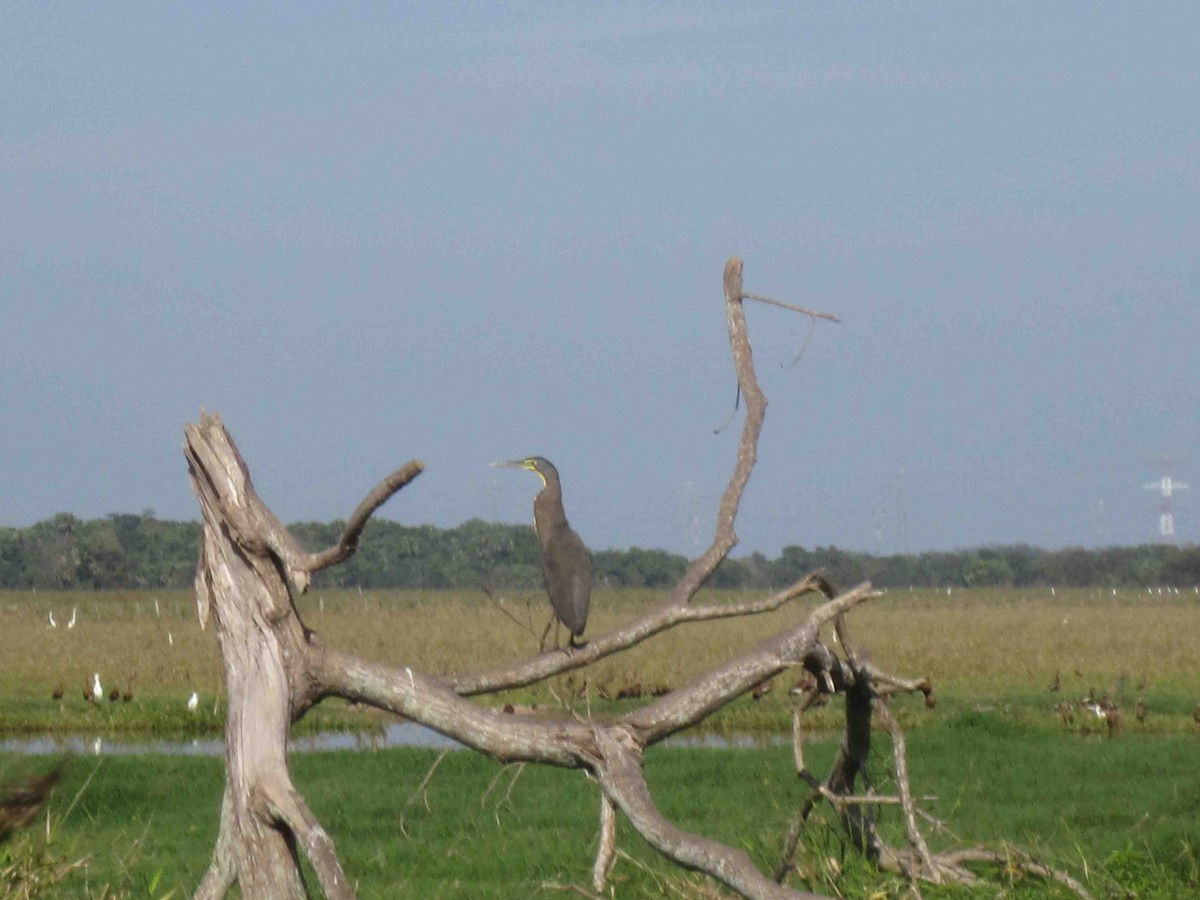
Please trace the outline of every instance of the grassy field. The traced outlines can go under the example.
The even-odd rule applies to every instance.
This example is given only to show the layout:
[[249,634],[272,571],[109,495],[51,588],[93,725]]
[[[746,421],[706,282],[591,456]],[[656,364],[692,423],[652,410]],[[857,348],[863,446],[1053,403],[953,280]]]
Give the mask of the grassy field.
[[[932,674],[939,697],[938,714],[990,708],[1019,721],[1053,720],[1060,699],[1106,694],[1129,710],[1140,696],[1150,710],[1143,729],[1156,732],[1192,730],[1191,711],[1200,699],[1200,596],[1088,591],[959,590],[954,593],[894,592],[855,611],[850,619],[852,640],[871,651],[874,664],[902,675]],[[221,662],[213,634],[199,631],[192,599],[187,594],[0,592],[0,732],[61,730],[93,733],[218,731],[221,722]],[[301,600],[304,621],[331,644],[366,657],[439,673],[494,665],[526,656],[537,647],[534,639],[478,592],[315,592]],[[796,620],[810,605],[804,604],[756,618],[688,625],[590,669],[593,711],[605,712],[638,702],[606,703],[596,696],[599,688],[614,696],[622,686],[675,687]],[[778,689],[757,703],[745,698],[718,715],[709,728],[772,734],[788,722],[787,692]],[[601,592],[596,595],[589,632],[594,634],[632,617],[658,597],[648,592]],[[552,684],[483,700],[555,706],[571,687],[562,678]],[[543,594],[509,596],[506,608],[539,631],[548,616]],[[97,671],[105,688],[132,689],[132,701],[89,705],[81,695]],[[306,727],[362,726],[366,720],[330,703],[318,710]],[[184,704],[193,690],[202,696],[201,712],[189,715]],[[1056,671],[1061,674],[1061,692],[1047,691]],[[58,685],[65,691],[62,702],[51,699]],[[77,610],[74,630],[62,625]],[[52,610],[61,627],[47,625]]]
[[[1097,897],[1182,898],[1200,892],[1198,864],[1200,780],[1193,735],[1131,735],[1122,740],[1081,739],[1052,729],[1015,724],[992,713],[965,713],[927,725],[910,738],[916,791],[938,797],[926,806],[964,841],[997,842],[1006,838],[1082,879]],[[295,781],[335,840],[344,865],[364,897],[483,898],[562,896],[546,884],[587,884],[595,846],[597,790],[581,773],[533,766],[504,768],[473,753],[451,752],[423,792],[416,793],[436,753],[412,748],[371,752],[301,754],[292,758]],[[181,897],[190,895],[206,867],[215,835],[222,784],[221,762],[209,757],[76,758],[53,799],[47,826],[26,832],[8,859],[51,879],[57,867],[76,866],[41,897]],[[805,793],[792,772],[789,748],[777,746],[751,750],[653,749],[647,756],[647,780],[664,811],[683,826],[743,848],[765,869],[778,861],[783,831]],[[816,890],[853,897],[901,897],[907,885],[871,871],[843,847],[820,819],[811,826],[804,883]],[[712,884],[664,864],[622,821],[614,880],[618,897],[715,897]],[[977,891],[926,888],[925,897],[1063,897],[1060,888],[1002,875]],[[835,744],[825,740],[810,747],[812,765],[827,767]],[[0,778],[29,768],[29,761],[0,757]],[[903,839],[895,811],[884,814],[884,830],[895,841]],[[886,785],[887,749],[881,746],[873,767]],[[949,834],[932,834],[934,849],[955,843]]]
[[[1200,596],[1055,590],[891,593],[852,614],[851,637],[880,666],[904,675],[932,674],[940,701],[933,711],[912,697],[893,704],[908,728],[914,790],[939,797],[929,807],[964,842],[1010,839],[1081,877],[1098,896],[1179,897],[1200,893],[1197,857],[1200,735],[1190,713],[1200,696]],[[451,753],[424,794],[412,797],[435,755],[423,749],[294,755],[296,781],[333,837],[363,896],[477,897],[556,896],[546,883],[586,883],[594,849],[596,796],[579,773],[532,767],[506,769],[469,753]],[[54,730],[116,735],[213,732],[221,728],[220,662],[213,634],[200,632],[188,594],[61,594],[0,592],[0,734]],[[63,878],[42,897],[187,896],[203,872],[215,833],[222,778],[220,760],[165,757],[73,759],[45,824],[0,854],[0,874],[32,866],[44,879]],[[315,592],[302,600],[304,620],[329,642],[365,656],[437,672],[496,664],[529,654],[535,641],[479,593]],[[664,810],[684,825],[747,849],[765,867],[775,862],[783,829],[801,797],[786,746],[749,750],[654,748],[647,757],[647,775]],[[595,667],[591,684],[613,694],[624,685],[676,686],[799,618],[806,604],[755,619],[689,626]],[[855,863],[828,831],[817,827],[804,869],[813,888],[849,896],[901,896],[905,887]],[[715,896],[702,880],[667,868],[625,828],[615,879],[619,896]],[[1076,700],[1089,690],[1110,695],[1127,709],[1125,729],[1111,739],[1061,723],[1054,709],[1064,696]],[[785,689],[755,701],[745,697],[715,718],[710,730],[782,734],[790,720]],[[591,634],[628,619],[657,596],[624,591],[595,597]],[[80,695],[95,671],[107,687],[132,688],[132,700],[90,705]],[[507,598],[508,610],[541,631],[545,599],[532,592]],[[360,726],[370,718],[330,704],[309,727]],[[559,705],[548,686],[481,700]],[[1028,879],[1004,885],[1005,896],[1061,896]],[[809,747],[810,765],[819,772],[836,748],[831,735]],[[0,755],[0,779],[47,763]],[[997,896],[996,884],[977,892],[928,889],[926,897]],[[813,714],[813,726],[838,727],[840,711],[835,704]],[[617,711],[640,701],[604,703],[593,697],[593,711]],[[201,712],[188,714],[184,701],[194,689],[203,697]],[[1150,709],[1144,725],[1132,720],[1137,697]],[[886,745],[881,743],[875,771],[887,774]],[[1046,690],[1057,670],[1062,690]],[[77,626],[63,627],[75,609]],[[61,627],[47,625],[51,609]]]

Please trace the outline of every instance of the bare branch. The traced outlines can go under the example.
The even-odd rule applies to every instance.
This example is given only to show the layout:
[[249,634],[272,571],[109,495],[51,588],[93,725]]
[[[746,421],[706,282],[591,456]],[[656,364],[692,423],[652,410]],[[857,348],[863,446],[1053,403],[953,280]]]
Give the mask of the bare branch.
[[399,817],[399,830],[407,837],[412,837],[408,834],[405,824],[405,817],[410,806],[411,807],[418,797],[423,797],[427,811],[429,807],[428,799],[424,792],[437,769],[451,751],[448,749],[441,752],[430,766],[422,780],[410,795],[401,809]]
[[[309,676],[319,694],[334,694],[402,715],[504,761],[537,761],[570,767],[586,765],[595,758],[588,724],[574,719],[548,718],[533,720],[518,719],[466,703],[446,682],[408,668],[399,670],[314,644]],[[637,733],[643,747],[696,723],[776,673],[802,662],[822,625],[834,616],[876,595],[865,583],[815,609],[806,620],[709,673],[631,713],[619,720]]]
[[768,878],[755,867],[746,853],[681,829],[663,817],[653,802],[642,776],[636,745],[630,736],[604,730],[597,732],[597,742],[609,765],[596,774],[605,793],[622,811],[641,836],[661,853],[687,867],[707,873],[744,897],[766,900],[812,900],[819,895],[795,891]]
[[313,815],[304,800],[289,782],[282,783],[277,778],[262,785],[267,793],[268,808],[275,817],[288,825],[296,837],[311,865],[328,900],[353,900],[356,894],[348,881],[337,857],[334,843]]
[[306,557],[304,563],[310,573],[341,563],[354,554],[360,534],[372,514],[389,499],[424,471],[423,462],[413,460],[390,474],[368,494],[351,515],[336,546]]
[[599,842],[596,859],[593,868],[593,888],[597,894],[602,894],[606,886],[607,877],[615,860],[616,842],[616,806],[609,797],[602,795],[600,799],[600,825]]
[[749,293],[742,293],[743,298],[775,306],[806,315],[814,319],[818,318],[840,324],[840,319],[833,314],[816,311],[763,296]]
[[696,621],[753,615],[773,611],[780,608],[788,602],[815,591],[819,591],[831,600],[836,596],[833,586],[825,577],[823,571],[811,573],[787,588],[765,598],[737,603],[724,603],[705,606],[688,606],[680,614],[679,621]]
[[503,599],[495,596],[494,593],[489,585],[484,585],[481,589],[485,594],[496,610],[509,619],[514,625],[530,634],[535,640],[539,639],[539,635],[530,622],[522,622],[509,610],[505,607]]
[[1081,883],[1065,872],[1034,861],[1014,848],[1006,847],[1006,853],[1002,854],[982,848],[970,848],[942,853],[936,858],[939,863],[956,866],[969,862],[983,863],[1006,867],[1014,867],[1034,876],[1059,882],[1084,900],[1091,900],[1091,896]]
[[867,582],[815,609],[802,624],[760,643],[757,647],[646,706],[623,717],[623,721],[638,732],[645,745],[654,743],[700,720],[768,678],[790,667],[801,663],[813,645],[821,626],[839,613],[876,595]]
[[941,882],[939,871],[934,865],[927,845],[916,821],[916,815],[908,776],[906,746],[903,733],[887,705],[882,703],[876,705],[875,713],[892,736],[895,774],[898,789],[902,805],[907,838],[920,859],[929,880],[936,884]]
[[552,676],[584,667],[606,657],[625,650],[683,622],[691,622],[770,612],[799,597],[815,591],[828,592],[832,589],[822,573],[813,573],[788,588],[762,600],[743,604],[719,604],[697,607],[671,602],[661,604],[636,620],[602,635],[593,637],[583,646],[569,650],[553,650],[516,665],[481,673],[467,673],[447,676],[447,680],[462,697],[501,691],[536,683]]

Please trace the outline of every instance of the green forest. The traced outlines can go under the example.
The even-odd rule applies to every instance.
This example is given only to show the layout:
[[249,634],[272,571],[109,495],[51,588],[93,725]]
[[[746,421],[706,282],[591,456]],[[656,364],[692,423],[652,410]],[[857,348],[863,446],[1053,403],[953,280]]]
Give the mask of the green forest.
[[[880,556],[836,548],[788,546],[774,560],[758,553],[727,559],[714,575],[713,588],[769,588],[785,586],[813,569],[824,568],[836,585],[850,585],[866,579],[881,588],[965,586],[1191,587],[1200,584],[1200,546],[1149,545],[1131,547],[1040,549],[1025,545],[993,546],[944,552]],[[0,589],[184,589],[192,584],[201,527],[198,522],[159,520],[148,510],[140,514],[116,514],[85,521],[65,512],[25,528],[0,528]],[[378,588],[531,588],[540,585],[539,550],[530,527],[471,520],[451,529],[405,525],[373,518],[360,539],[358,552],[345,564],[317,574],[314,586]],[[593,552],[596,581],[612,587],[663,587],[672,584],[686,568],[686,557],[661,550],[634,548]],[[336,543],[344,522],[301,522],[288,527],[307,549],[318,550]]]

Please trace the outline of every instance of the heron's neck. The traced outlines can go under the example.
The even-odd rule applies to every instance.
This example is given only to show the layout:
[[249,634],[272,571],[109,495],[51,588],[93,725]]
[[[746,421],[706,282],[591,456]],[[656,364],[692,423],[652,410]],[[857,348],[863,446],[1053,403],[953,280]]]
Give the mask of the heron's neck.
[[561,487],[556,483],[548,481],[545,487],[539,492],[534,501],[534,527],[539,539],[544,542],[554,527],[568,524],[563,509]]

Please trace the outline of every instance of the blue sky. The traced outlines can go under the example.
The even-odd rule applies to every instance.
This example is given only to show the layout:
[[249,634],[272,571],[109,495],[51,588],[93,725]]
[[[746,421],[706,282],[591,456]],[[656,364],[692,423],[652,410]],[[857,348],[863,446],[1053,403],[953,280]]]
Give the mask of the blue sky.
[[[910,549],[997,544],[1094,545],[1096,503],[1104,502],[1107,544],[1152,541],[1156,525],[1153,456],[1187,456],[1173,474],[1200,487],[1197,342],[1200,337],[1200,7],[1052,4],[65,5],[8,3],[0,16],[0,525],[25,525],[64,510],[87,518],[151,507],[163,518],[196,518],[181,448],[183,427],[204,407],[224,417],[267,501],[285,521],[344,518],[378,478],[413,456],[429,470],[381,512],[401,522],[450,526],[473,517],[528,522],[536,478],[488,462],[541,453],[561,468],[569,517],[590,546],[692,549],[691,520],[708,530],[732,464],[737,426],[715,436],[735,398],[719,281],[729,255],[745,259],[746,289],[839,314],[843,324],[817,326],[799,364],[785,368],[808,337],[808,321],[765,306],[749,310],[757,361],[770,404],[757,468],[739,518],[740,552],[798,544],[893,550],[901,482]],[[1180,539],[1200,536],[1200,490],[1178,495]]]

